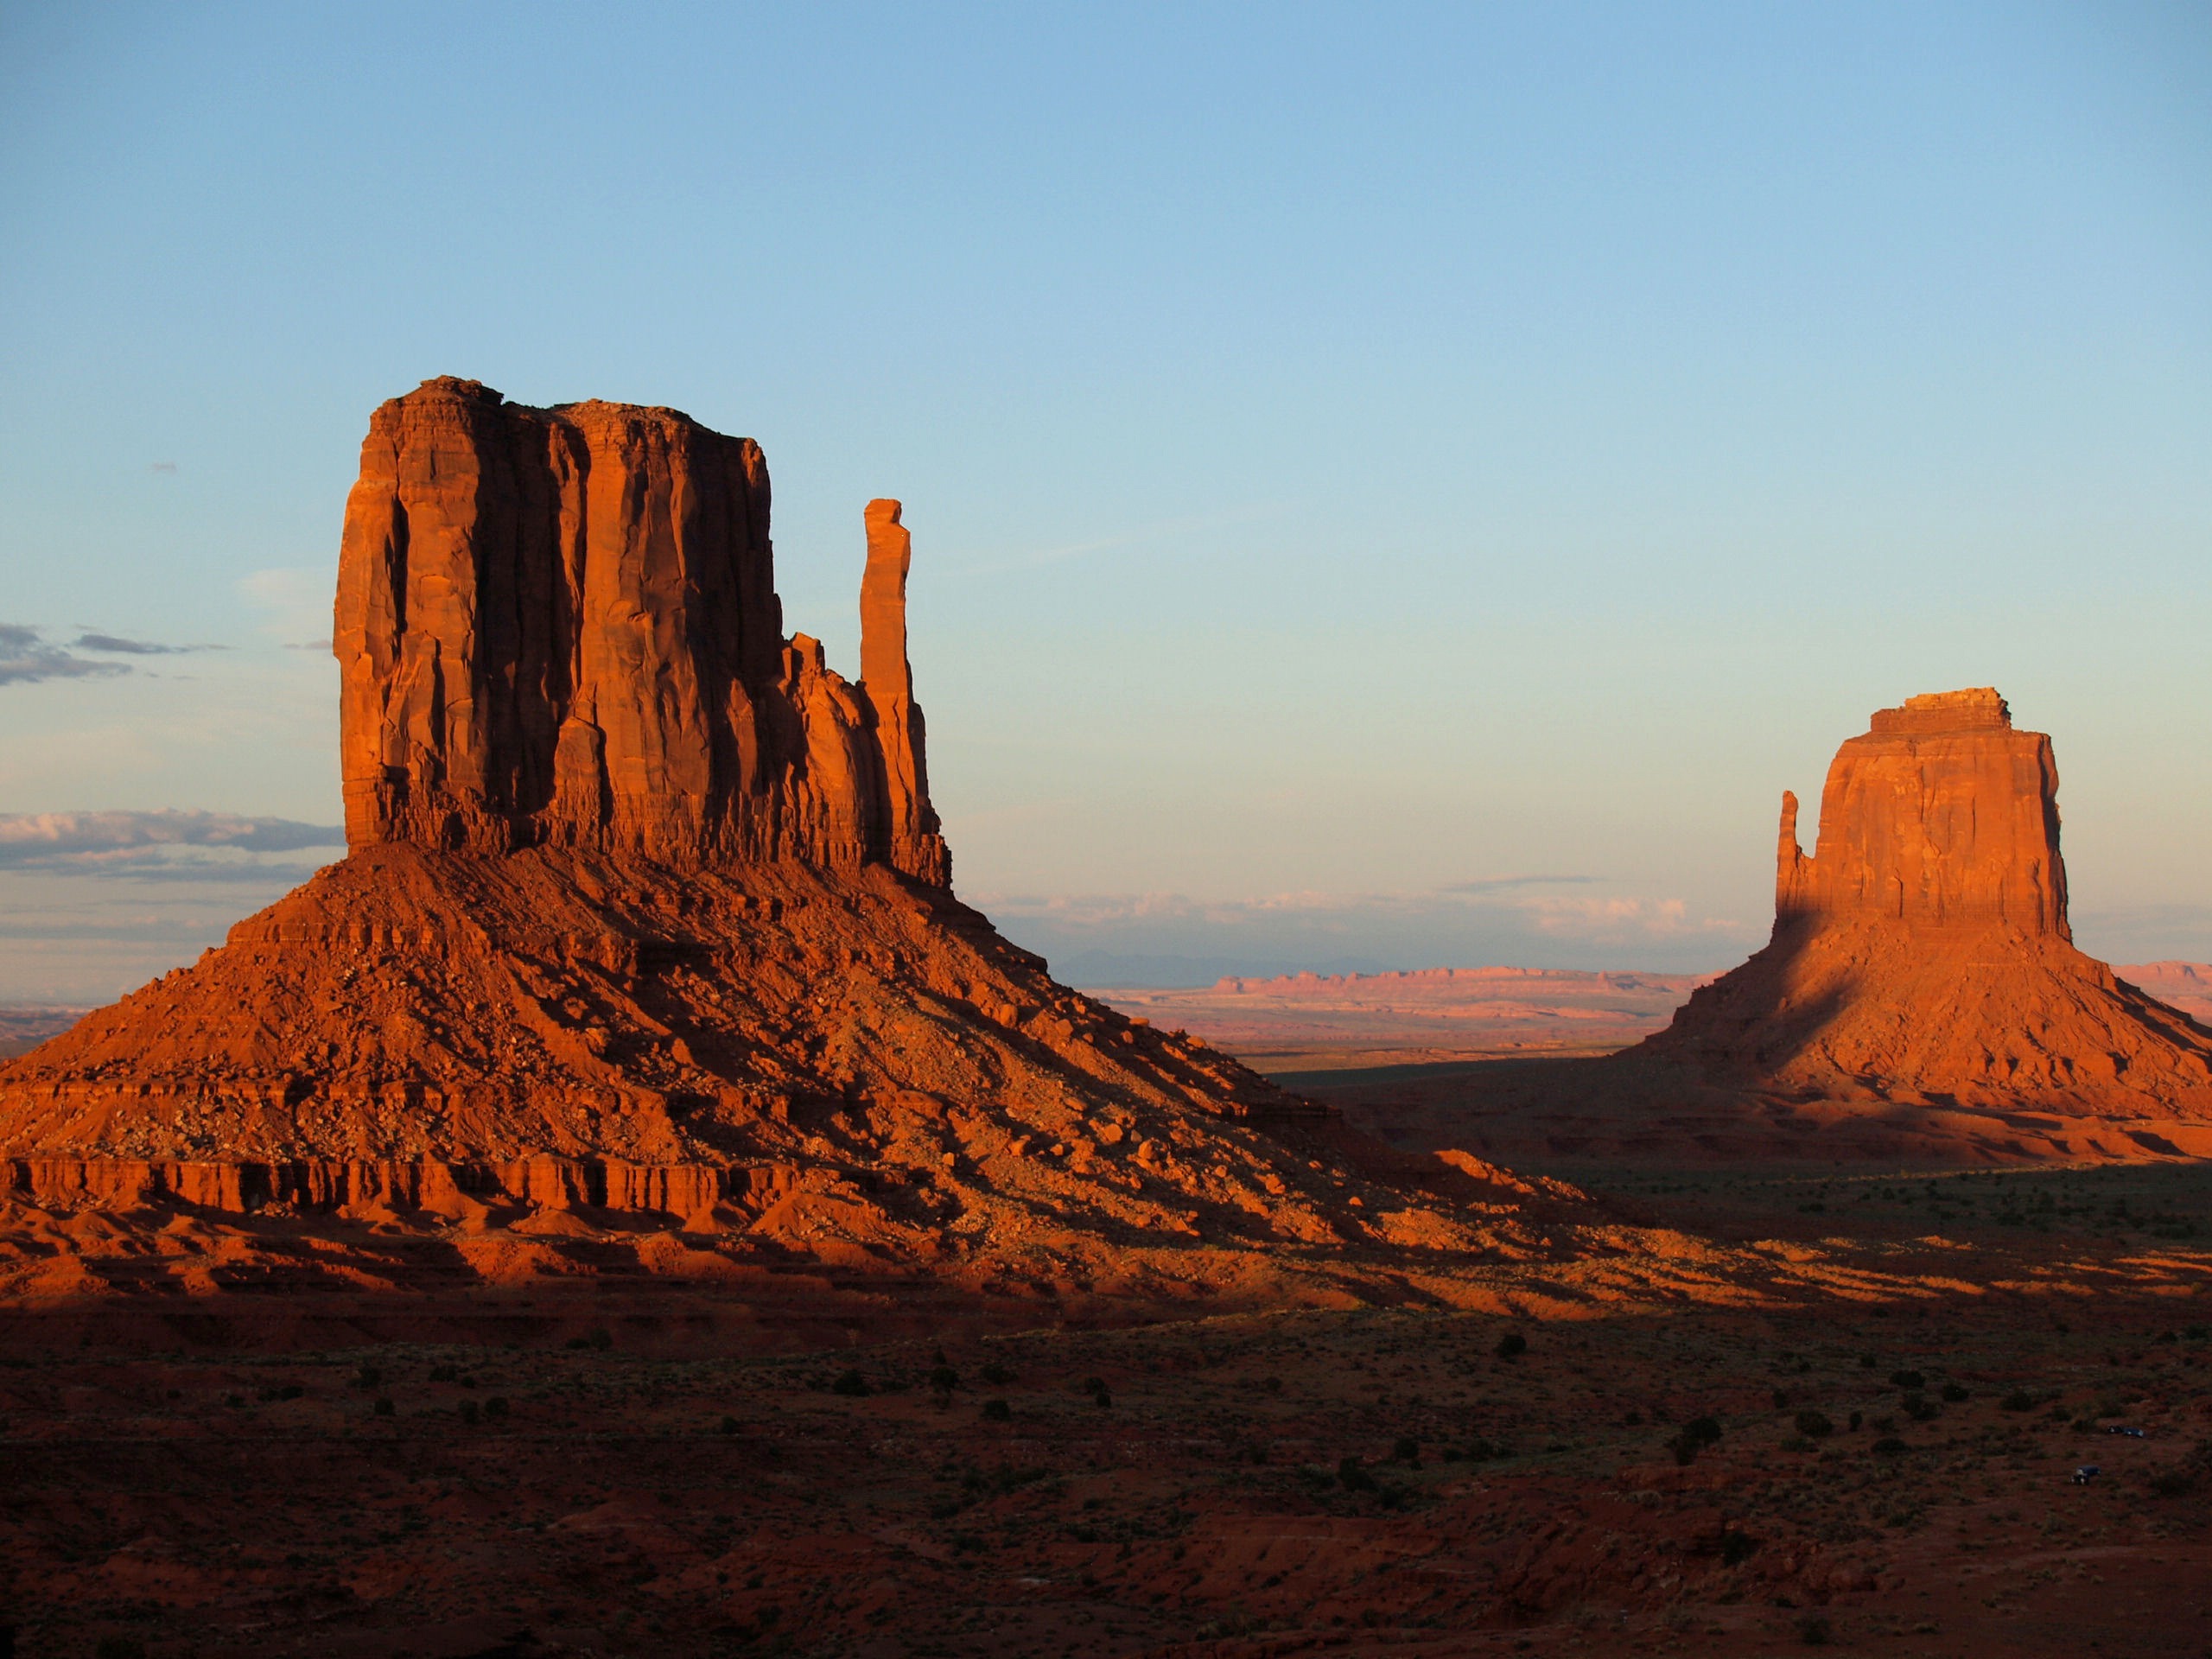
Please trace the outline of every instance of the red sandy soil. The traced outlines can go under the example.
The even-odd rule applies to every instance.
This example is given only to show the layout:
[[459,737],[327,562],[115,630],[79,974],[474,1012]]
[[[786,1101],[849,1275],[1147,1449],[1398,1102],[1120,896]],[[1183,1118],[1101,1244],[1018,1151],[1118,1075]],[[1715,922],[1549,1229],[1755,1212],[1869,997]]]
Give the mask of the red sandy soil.
[[[2200,1655],[2207,1644],[2212,1351],[2202,1321],[2212,1192],[2194,1169],[2136,1169],[1903,1179],[1618,1172],[1611,1185],[1675,1232],[1730,1235],[1673,1294],[1588,1297],[1554,1268],[1499,1275],[1493,1307],[1306,1308],[1160,1318],[1128,1302],[1065,1307],[816,1270],[679,1286],[635,1269],[431,1299],[200,1296],[133,1323],[61,1310],[11,1319],[0,1376],[0,1598],[25,1655],[92,1655],[99,1640],[139,1641],[149,1654],[1244,1656],[1324,1652],[1778,1655],[1812,1643],[1877,1655]],[[1719,1437],[1682,1464],[1672,1447],[1703,1416]],[[1764,1275],[1712,1274],[1721,1259],[1767,1263]]]

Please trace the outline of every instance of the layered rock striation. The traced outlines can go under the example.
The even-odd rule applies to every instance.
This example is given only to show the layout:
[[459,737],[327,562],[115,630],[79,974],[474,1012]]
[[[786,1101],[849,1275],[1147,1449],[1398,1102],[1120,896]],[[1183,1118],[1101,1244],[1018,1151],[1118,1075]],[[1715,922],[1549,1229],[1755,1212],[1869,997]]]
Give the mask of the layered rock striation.
[[1669,1027],[1633,1052],[1646,1060],[1688,1060],[1707,1074],[1803,1096],[2212,1118],[2212,1033],[2124,982],[2071,944],[2051,740],[2016,728],[1996,690],[1985,688],[1920,696],[1873,715],[1869,731],[1841,745],[1823,787],[1816,854],[1798,846],[1796,797],[1784,794],[1778,849],[1775,927],[1769,944],[1739,968],[1692,995]]

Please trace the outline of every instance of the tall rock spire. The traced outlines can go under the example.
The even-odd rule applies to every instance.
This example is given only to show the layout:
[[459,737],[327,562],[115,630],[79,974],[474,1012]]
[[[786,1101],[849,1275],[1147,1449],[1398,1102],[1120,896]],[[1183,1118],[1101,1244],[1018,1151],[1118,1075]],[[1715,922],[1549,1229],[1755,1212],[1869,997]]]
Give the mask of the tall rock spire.
[[950,883],[950,860],[928,793],[922,710],[912,699],[911,669],[906,652],[906,582],[911,559],[912,536],[901,523],[902,503],[895,499],[878,499],[866,508],[867,560],[860,595],[861,686],[874,711],[882,768],[882,856],[901,871],[940,886]]

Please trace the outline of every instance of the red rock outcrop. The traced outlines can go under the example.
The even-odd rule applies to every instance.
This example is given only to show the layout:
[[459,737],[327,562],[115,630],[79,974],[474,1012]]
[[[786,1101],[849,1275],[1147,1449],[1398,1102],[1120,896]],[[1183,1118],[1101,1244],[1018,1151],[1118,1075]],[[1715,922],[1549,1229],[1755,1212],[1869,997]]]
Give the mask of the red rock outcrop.
[[927,798],[919,709],[912,702],[904,652],[905,535],[895,501],[869,505],[864,673],[881,664],[880,684],[852,685],[826,668],[817,641],[785,638],[774,583],[768,470],[758,445],[712,432],[675,410],[588,402],[541,410],[514,404],[477,383],[440,378],[376,410],[346,509],[333,639],[341,669],[341,762],[349,842],[494,853],[540,845],[639,855],[682,865],[793,858],[838,868],[880,859],[937,886],[949,880],[949,861]]
[[2071,944],[2052,748],[2047,735],[2014,729],[2005,701],[1987,688],[1916,697],[1873,716],[1871,731],[1842,744],[1825,782],[1816,856],[1797,846],[1795,797],[1783,796],[1773,938],[1760,953],[1689,999],[1669,1027],[1635,1052],[1649,1058],[1688,1059],[1707,1073],[1799,1095],[2212,1119],[2212,1033],[2124,982]]
[[759,1233],[784,1249],[912,1262],[1003,1242],[1049,1279],[1084,1250],[1307,1248],[1333,1273],[1347,1244],[1479,1255],[1507,1231],[1489,1182],[1466,1168],[1393,1157],[1199,1041],[1130,1020],[1061,985],[951,894],[905,648],[910,541],[894,500],[868,505],[860,684],[830,671],[817,640],[781,635],[761,452],[671,411],[594,403],[527,410],[468,381],[438,380],[377,410],[347,511],[336,610],[349,856],[232,931],[226,944],[0,1069],[0,1201],[115,1206],[157,1200],[385,1217],[408,1210],[473,1225],[559,1211],[663,1212],[698,1230]]
[[2029,936],[2070,940],[2056,798],[2058,781],[2049,736],[2013,728],[2005,702],[1992,688],[1912,697],[1900,708],[1876,712],[1869,733],[1847,741],[1832,765],[1821,798],[1817,859],[1802,855],[1796,838],[1797,798],[1783,793],[1777,885],[1777,918],[1834,922],[1868,917],[1916,929],[2000,923]]

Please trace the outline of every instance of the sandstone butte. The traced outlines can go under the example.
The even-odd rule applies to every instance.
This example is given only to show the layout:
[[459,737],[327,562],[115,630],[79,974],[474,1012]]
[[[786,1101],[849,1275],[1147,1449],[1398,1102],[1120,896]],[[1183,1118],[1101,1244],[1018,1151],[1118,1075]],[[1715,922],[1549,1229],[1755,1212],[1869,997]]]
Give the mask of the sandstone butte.
[[[1983,688],[1917,696],[1872,715],[1870,731],[1843,742],[1826,777],[1815,853],[1802,849],[1796,796],[1783,795],[1774,925],[1769,943],[1746,962],[1691,993],[1663,1030],[1602,1059],[1515,1062],[1405,1082],[1390,1090],[1351,1080],[1316,1089],[1402,1144],[1453,1144],[1506,1161],[1550,1165],[1751,1161],[1883,1166],[2212,1156],[2212,1030],[2126,981],[2072,944],[2051,740],[2013,727],[2005,700]],[[2153,964],[2162,983],[2185,984],[2181,964]]]
[[347,856],[231,931],[226,943],[0,1069],[0,1187],[45,1214],[182,1202],[219,1212],[407,1219],[510,1236],[584,1231],[625,1215],[696,1236],[735,1235],[848,1265],[939,1260],[991,1244],[1022,1255],[1033,1278],[1107,1276],[1154,1244],[1341,1259],[1363,1246],[1463,1262],[1546,1255],[1535,1216],[1580,1196],[1466,1158],[1400,1158],[1192,1038],[1150,1027],[1064,987],[956,897],[929,786],[905,637],[910,538],[896,500],[867,506],[860,682],[831,671],[817,640],[782,632],[762,451],[668,410],[596,403],[524,408],[474,382],[441,378],[376,410],[346,511],[335,613]]
[[2050,737],[2016,728],[1999,693],[1982,688],[1912,697],[1841,745],[1825,779],[1815,854],[1801,851],[1795,795],[1783,796],[1774,929],[1769,944],[1738,969],[1693,994],[1669,1026],[1624,1058],[1645,1065],[1686,1065],[1709,1079],[1807,1100],[1963,1109],[2012,1118],[2029,1137],[2066,1139],[2068,1126],[2103,1125],[2110,1147],[2212,1152],[2212,1032],[2123,980],[2072,944],[2056,795],[2059,783]]

